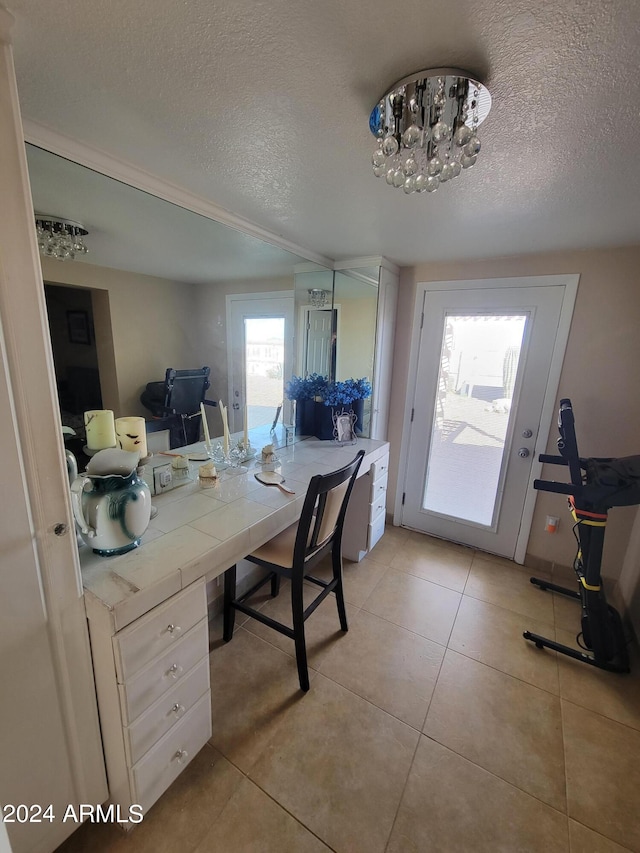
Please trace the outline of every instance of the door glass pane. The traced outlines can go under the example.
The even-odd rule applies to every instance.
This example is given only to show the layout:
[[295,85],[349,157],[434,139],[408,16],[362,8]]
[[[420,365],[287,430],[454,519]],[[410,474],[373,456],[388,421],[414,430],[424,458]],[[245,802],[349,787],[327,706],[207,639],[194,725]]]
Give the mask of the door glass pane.
[[284,396],[284,343],[285,317],[272,317],[270,318],[245,318],[245,383],[248,429],[272,424],[275,420],[278,407],[282,405]]
[[501,486],[504,450],[520,353],[527,317],[523,315],[446,315],[425,490],[422,509],[491,527]]

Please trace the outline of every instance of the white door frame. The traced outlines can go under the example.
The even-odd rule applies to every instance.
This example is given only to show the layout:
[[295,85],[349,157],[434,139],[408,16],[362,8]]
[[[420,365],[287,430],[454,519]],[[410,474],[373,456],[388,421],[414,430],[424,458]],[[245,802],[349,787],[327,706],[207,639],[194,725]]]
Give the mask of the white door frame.
[[[13,18],[0,4],[0,203],[5,214],[0,240],[0,360],[3,424],[0,430],[8,478],[3,484],[9,500],[24,509],[22,522],[0,537],[10,569],[1,573],[0,586],[7,608],[15,596],[22,608],[4,619],[0,646],[8,657],[5,675],[13,719],[22,708],[32,731],[57,717],[61,722],[60,738],[42,753],[39,745],[40,735],[29,742],[7,721],[1,734],[12,747],[3,753],[2,783],[29,795],[28,803],[68,802],[101,803],[108,796],[78,552],[75,537],[40,264],[9,33]],[[57,813],[55,822],[33,827],[30,847],[49,850],[60,844],[75,828]],[[10,828],[14,848],[23,843],[26,824]],[[48,769],[44,774],[33,771],[39,762]],[[41,640],[48,653],[39,654]],[[53,783],[51,767],[57,768]],[[29,623],[23,616],[29,609]]]
[[538,460],[539,454],[545,452],[555,413],[556,401],[563,361],[566,348],[579,280],[579,274],[552,275],[452,281],[420,282],[416,288],[410,355],[399,464],[398,486],[395,499],[393,522],[396,526],[401,524],[403,494],[405,489],[409,458],[408,452],[411,423],[411,413],[417,385],[417,370],[421,331],[423,319],[422,309],[426,293],[432,291],[560,286],[564,287],[564,294],[544,397],[539,429],[533,453],[534,455],[514,557],[516,563],[523,564],[530,533],[537,496],[533,487],[533,481],[541,475],[542,465]]

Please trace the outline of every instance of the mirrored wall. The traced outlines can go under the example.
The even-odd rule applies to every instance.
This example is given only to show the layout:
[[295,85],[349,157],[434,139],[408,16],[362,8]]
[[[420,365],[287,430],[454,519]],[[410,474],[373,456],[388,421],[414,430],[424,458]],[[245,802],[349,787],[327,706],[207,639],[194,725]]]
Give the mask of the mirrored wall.
[[[167,368],[211,367],[210,399],[221,400],[229,407],[232,430],[241,430],[246,405],[250,413],[250,428],[293,421],[292,407],[283,394],[288,378],[315,372],[337,379],[373,377],[378,281],[378,268],[332,271],[282,249],[28,144],[27,153],[35,212],[80,222],[87,230],[88,254],[70,262],[41,257],[63,424],[78,428],[86,408],[112,408],[116,415],[151,416],[139,399],[148,383],[162,380]],[[208,410],[211,434],[222,433],[218,409]]]

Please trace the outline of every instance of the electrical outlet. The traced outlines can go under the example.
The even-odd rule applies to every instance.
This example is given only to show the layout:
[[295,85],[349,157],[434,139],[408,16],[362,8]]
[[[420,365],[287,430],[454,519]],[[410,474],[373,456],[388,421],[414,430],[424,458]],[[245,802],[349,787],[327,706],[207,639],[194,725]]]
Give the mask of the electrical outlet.
[[161,494],[162,492],[170,489],[172,485],[172,478],[171,463],[166,463],[166,464],[155,467],[153,471],[154,481],[154,494]]

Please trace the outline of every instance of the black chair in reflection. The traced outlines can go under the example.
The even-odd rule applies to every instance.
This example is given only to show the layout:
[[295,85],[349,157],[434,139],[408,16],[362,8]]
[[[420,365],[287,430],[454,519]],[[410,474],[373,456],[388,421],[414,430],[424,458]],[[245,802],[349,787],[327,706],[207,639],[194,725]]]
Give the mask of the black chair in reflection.
[[[243,595],[236,597],[236,565],[227,570],[224,579],[224,641],[229,642],[233,637],[235,610],[240,611],[294,640],[300,686],[303,691],[308,691],[309,687],[304,623],[329,593],[334,592],[341,629],[346,632],[348,628],[344,601],[342,575],[342,535],[346,511],[356,477],[364,454],[362,449],[347,466],[325,475],[315,475],[310,482],[299,521],[282,532],[248,556],[247,560],[267,569],[268,574]],[[292,627],[277,621],[245,604],[265,583],[271,582],[271,596],[276,597],[279,593],[281,576],[291,580]],[[309,571],[330,551],[332,558],[332,579],[327,581],[314,577]],[[303,600],[304,580],[321,587],[321,591],[305,609]]]
[[140,401],[151,413],[153,417],[147,428],[149,432],[166,429],[170,431],[170,448],[177,447],[198,442],[200,434],[201,416],[200,404],[203,403],[207,406],[217,406],[217,402],[205,399],[206,393],[210,386],[210,368],[206,366],[201,368],[179,370],[167,368],[164,382],[149,382],[140,397]]

